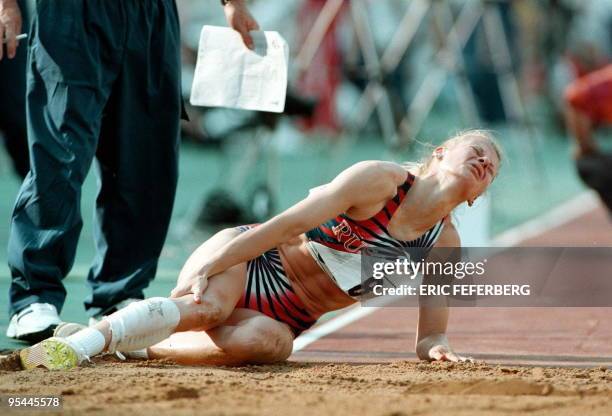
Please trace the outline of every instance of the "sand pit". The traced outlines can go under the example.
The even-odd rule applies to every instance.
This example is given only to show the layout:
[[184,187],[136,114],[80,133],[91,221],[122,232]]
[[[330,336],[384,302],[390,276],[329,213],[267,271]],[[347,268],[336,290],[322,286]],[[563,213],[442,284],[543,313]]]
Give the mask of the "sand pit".
[[51,372],[41,369],[30,371],[0,371],[0,394],[21,394],[62,395],[64,399],[64,413],[106,415],[129,414],[162,414],[237,415],[273,414],[294,416],[315,414],[326,415],[366,414],[371,415],[452,414],[464,415],[521,414],[528,412],[534,415],[612,415],[612,370],[601,368],[575,369],[571,368],[505,367],[482,364],[423,363],[408,361],[380,364],[288,363],[271,366],[253,366],[238,368],[182,367],[169,362],[151,361],[118,362],[112,357],[96,359],[95,365],[64,372]]

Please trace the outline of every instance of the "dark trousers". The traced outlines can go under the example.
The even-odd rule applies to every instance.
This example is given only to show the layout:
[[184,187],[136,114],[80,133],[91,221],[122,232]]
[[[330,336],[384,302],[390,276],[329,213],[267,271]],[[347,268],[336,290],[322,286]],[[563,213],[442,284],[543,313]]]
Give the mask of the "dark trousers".
[[100,182],[94,227],[97,255],[87,278],[93,293],[84,304],[90,315],[102,313],[116,303],[130,297],[142,298],[144,289],[154,277],[171,216],[178,174],[178,135],[181,110],[179,24],[174,0],[38,0],[30,34],[26,100],[31,169],[22,186],[15,205],[9,240],[8,260],[13,279],[10,291],[10,315],[35,302],[51,303],[61,310],[66,294],[61,281],[72,267],[82,224],[80,209],[81,188],[93,160],[97,160]]
[[[27,41],[21,41],[15,57],[11,59],[4,58],[0,63],[0,131],[4,137],[4,145],[11,159],[16,174],[23,179],[29,170],[28,146],[27,139],[25,98],[26,84]],[[25,2],[20,0],[18,3],[21,9],[23,22],[22,31],[27,32],[29,25],[29,20]]]

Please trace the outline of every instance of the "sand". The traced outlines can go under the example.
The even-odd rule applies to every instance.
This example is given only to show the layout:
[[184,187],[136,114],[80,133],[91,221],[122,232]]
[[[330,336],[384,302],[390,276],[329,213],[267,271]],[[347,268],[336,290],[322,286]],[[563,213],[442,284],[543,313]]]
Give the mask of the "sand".
[[236,368],[185,367],[162,361],[136,361],[120,362],[113,357],[103,357],[95,360],[93,365],[62,372],[52,372],[42,369],[27,371],[0,370],[0,394],[21,394],[62,395],[64,400],[63,414],[128,415],[144,414],[199,415],[350,415],[354,414],[399,416],[404,415],[502,415],[528,413],[532,415],[612,415],[612,370],[602,368],[577,369],[573,368],[507,367],[484,364],[429,363],[410,361],[380,364],[343,364],[290,362],[271,366],[252,366]]

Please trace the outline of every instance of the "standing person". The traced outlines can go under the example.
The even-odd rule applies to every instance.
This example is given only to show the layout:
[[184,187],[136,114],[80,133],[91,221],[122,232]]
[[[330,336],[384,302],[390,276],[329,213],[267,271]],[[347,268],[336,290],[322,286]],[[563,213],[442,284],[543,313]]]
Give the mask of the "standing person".
[[[73,330],[58,328],[56,336],[19,352],[23,368],[42,366],[51,369],[70,368],[105,350],[131,352],[147,347],[131,357],[168,358],[182,364],[231,365],[282,361],[291,355],[293,338],[313,325],[322,314],[357,302],[360,291],[355,289],[362,285],[360,254],[370,247],[422,247],[426,253],[433,247],[460,247],[459,237],[450,217],[451,211],[466,200],[470,206],[489,186],[496,176],[501,162],[500,150],[487,132],[469,131],[448,140],[434,150],[424,163],[408,167],[389,162],[369,161],[356,164],[343,171],[330,183],[314,189],[305,199],[264,223],[221,231],[199,247],[188,260],[180,274],[171,298],[153,298],[135,303],[109,316],[94,327]],[[453,351],[446,337],[449,310],[444,297],[434,297],[434,302],[420,307],[416,344],[419,359],[461,361],[467,360]]]
[[[180,85],[180,35],[175,0],[39,0],[36,5],[29,42],[26,107],[31,168],[20,190],[13,212],[8,251],[8,259],[12,277],[9,312],[11,316],[7,336],[32,342],[45,338],[60,321],[59,316],[66,294],[62,281],[72,267],[82,224],[80,209],[81,187],[95,157],[101,184],[97,199],[94,226],[97,254],[87,278],[93,294],[84,301],[89,316],[100,317],[109,313],[126,300],[144,298],[143,291],[155,276],[158,260],[168,229],[176,188],[178,169],[179,122],[182,108]],[[0,33],[6,36],[9,59],[14,55],[17,47],[15,36],[22,29],[19,8],[15,0],[0,0]],[[228,23],[241,33],[247,44],[251,41],[247,31],[258,28],[242,0],[224,0],[223,4]]]
[[[15,173],[23,180],[29,170],[29,164],[26,121],[25,95],[26,87],[26,70],[27,48],[19,48],[13,52],[10,44],[5,52],[4,45],[0,46],[0,135],[4,136],[4,146],[11,159]],[[27,32],[29,24],[24,0],[17,1],[22,11],[22,29],[18,31]],[[8,20],[0,10],[0,29],[4,27],[3,21]],[[1,59],[7,52],[12,59]],[[0,32],[0,44],[3,37],[4,32]]]
[[569,133],[574,141],[574,155],[576,167],[579,175],[585,184],[598,192],[601,200],[606,206],[610,215],[612,216],[612,175],[610,167],[612,163],[612,154],[601,150],[594,137],[594,133],[599,127],[612,125],[612,63],[602,68],[581,77],[571,83],[565,90],[566,110],[566,123]]

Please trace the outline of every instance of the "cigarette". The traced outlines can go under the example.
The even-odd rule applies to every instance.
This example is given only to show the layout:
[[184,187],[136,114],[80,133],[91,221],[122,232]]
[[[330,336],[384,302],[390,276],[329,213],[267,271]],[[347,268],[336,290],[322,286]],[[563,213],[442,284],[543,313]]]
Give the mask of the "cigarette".
[[[28,37],[28,35],[27,33],[23,33],[16,36],[16,40],[20,40],[24,39]],[[6,44],[8,41],[8,39],[5,39],[1,42],[4,44]]]

